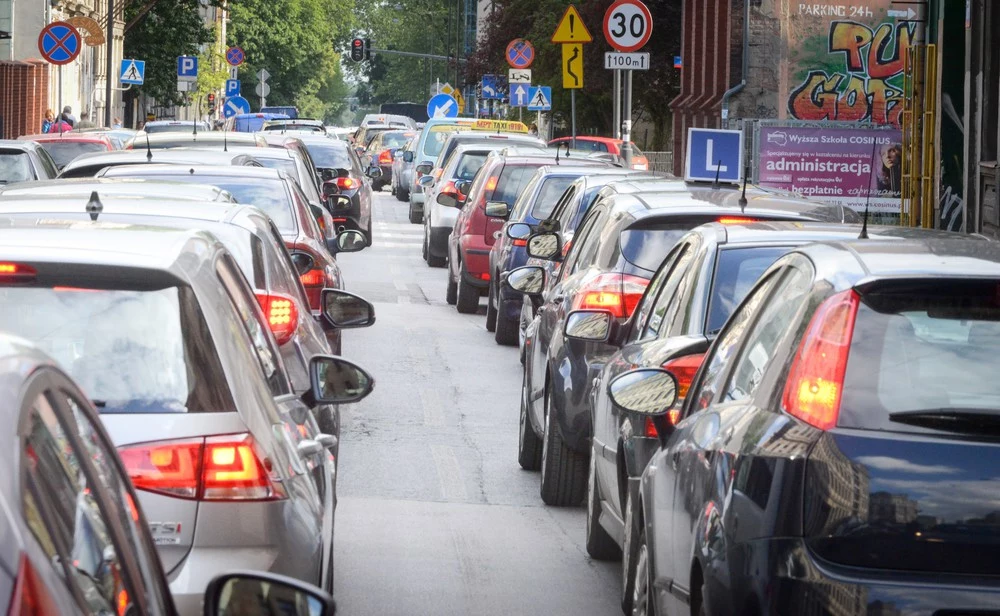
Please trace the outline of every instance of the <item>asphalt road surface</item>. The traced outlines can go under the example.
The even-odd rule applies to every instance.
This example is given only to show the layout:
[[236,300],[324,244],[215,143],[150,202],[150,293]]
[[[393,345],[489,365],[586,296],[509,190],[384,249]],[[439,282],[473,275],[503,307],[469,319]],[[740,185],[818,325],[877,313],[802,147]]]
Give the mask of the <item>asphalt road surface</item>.
[[385,192],[375,194],[372,248],[339,257],[348,289],[374,302],[378,321],[371,328],[344,333],[344,355],[366,367],[376,377],[375,391],[364,402],[344,408],[335,535],[335,592],[339,616],[560,615],[619,615],[619,564],[589,560],[584,548],[585,514],[583,508],[547,508],[538,497],[538,473],[522,471],[516,461],[521,370],[515,348],[498,346],[485,328],[485,297],[478,315],[461,315],[444,301],[446,269],[430,269],[421,258],[422,227],[407,222],[407,205]]

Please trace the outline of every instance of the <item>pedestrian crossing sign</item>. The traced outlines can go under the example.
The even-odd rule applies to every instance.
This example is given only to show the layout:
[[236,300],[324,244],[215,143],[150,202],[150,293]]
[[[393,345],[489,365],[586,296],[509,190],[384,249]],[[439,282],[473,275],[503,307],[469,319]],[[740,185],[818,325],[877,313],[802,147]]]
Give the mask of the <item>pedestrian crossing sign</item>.
[[538,86],[529,88],[528,93],[528,100],[527,109],[530,111],[547,111],[551,110],[551,87],[547,86]]
[[122,59],[121,66],[120,80],[122,84],[141,85],[144,83],[144,74],[145,62],[140,60],[130,59]]

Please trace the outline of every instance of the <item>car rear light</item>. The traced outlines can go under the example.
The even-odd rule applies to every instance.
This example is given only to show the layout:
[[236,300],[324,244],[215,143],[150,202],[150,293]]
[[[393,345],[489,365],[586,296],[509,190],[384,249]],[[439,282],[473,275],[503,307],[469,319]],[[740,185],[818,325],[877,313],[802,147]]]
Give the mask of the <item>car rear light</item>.
[[8,616],[44,616],[58,613],[59,609],[52,601],[49,593],[26,555],[22,553],[8,610]]
[[256,296],[264,313],[267,322],[279,345],[285,344],[293,337],[298,325],[298,311],[294,300],[283,295],[273,294],[257,293]]
[[444,169],[440,167],[434,170],[433,175],[436,183],[441,177],[443,173]]
[[526,247],[527,245],[527,240],[525,239],[514,239],[512,243],[514,247]]
[[641,277],[614,273],[606,273],[598,276],[577,293],[574,300],[573,310],[609,310],[615,318],[628,318],[632,313],[641,299],[649,280]]
[[[322,289],[326,286],[326,276],[324,270],[320,269],[313,269],[300,275],[300,281],[303,286],[311,308],[320,309]],[[343,222],[347,220],[339,221],[335,219],[335,222]]]
[[476,277],[484,281],[489,281],[490,279],[490,274],[486,272],[476,274]]
[[392,163],[392,154],[391,150],[387,149],[379,153],[378,159],[379,163],[387,165]]
[[499,176],[492,176],[488,178],[485,187],[485,191],[493,191],[497,187]]
[[149,443],[120,449],[119,454],[136,489],[192,500],[211,501],[276,500],[285,498],[284,490],[272,480],[267,464],[259,455],[253,439],[248,433],[177,441]]
[[717,218],[717,222],[726,225],[746,224],[749,223],[757,222],[760,220],[753,218],[747,217],[725,216]]
[[860,299],[855,290],[848,290],[832,296],[821,304],[813,316],[799,347],[788,376],[783,394],[783,405],[786,412],[819,429],[826,430],[833,428],[838,419],[844,379],[857,311]]
[[29,266],[21,264],[6,262],[0,262],[0,282],[26,282],[34,280],[37,273],[35,269]]
[[339,189],[344,190],[349,190],[358,187],[358,182],[352,178],[348,177],[339,177],[336,179],[336,183]]
[[674,405],[676,409],[681,406],[680,403],[686,397],[695,376],[704,359],[704,353],[683,356],[665,362],[661,367],[671,372],[676,377],[678,385],[678,389],[677,393],[678,403]]

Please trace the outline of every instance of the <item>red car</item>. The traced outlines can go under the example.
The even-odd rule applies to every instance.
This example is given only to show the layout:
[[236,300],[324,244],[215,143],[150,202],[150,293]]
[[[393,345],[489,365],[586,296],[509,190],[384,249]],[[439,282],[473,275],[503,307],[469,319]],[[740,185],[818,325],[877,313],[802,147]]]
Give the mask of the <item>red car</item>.
[[[587,150],[595,152],[606,152],[620,156],[623,140],[606,137],[592,136],[576,136],[576,150]],[[639,170],[649,170],[649,163],[647,158],[634,142],[631,142],[632,156],[632,168]],[[551,146],[562,145],[571,142],[571,137],[560,137],[547,142]]]
[[113,144],[107,136],[100,134],[75,133],[70,132],[66,133],[43,134],[22,136],[18,140],[37,142],[50,155],[59,170],[75,158],[83,154],[106,151],[111,151],[115,149]]

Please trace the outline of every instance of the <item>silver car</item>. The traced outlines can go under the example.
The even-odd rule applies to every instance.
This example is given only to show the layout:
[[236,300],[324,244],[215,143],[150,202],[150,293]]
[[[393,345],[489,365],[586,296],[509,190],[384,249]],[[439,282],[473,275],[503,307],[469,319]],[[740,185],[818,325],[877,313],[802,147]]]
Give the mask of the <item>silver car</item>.
[[399,201],[406,202],[409,200],[410,192],[410,188],[413,182],[413,176],[415,164],[415,151],[418,138],[414,137],[404,147],[397,150],[393,158],[391,178],[391,188],[392,192]]
[[[322,488],[307,463],[324,449],[298,429],[309,413],[308,405],[295,394],[279,348],[251,288],[234,259],[219,240],[207,232],[99,222],[12,220],[0,232],[0,306],[5,328],[36,343],[56,359],[81,386],[98,410],[139,495],[180,613],[198,613],[207,582],[218,573],[233,567],[270,571],[329,588],[332,581],[332,529],[326,525]],[[335,405],[362,399],[375,385],[368,373],[340,358],[320,355],[310,358],[310,401]]]

